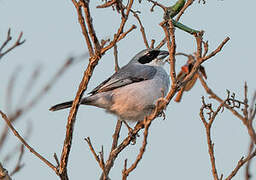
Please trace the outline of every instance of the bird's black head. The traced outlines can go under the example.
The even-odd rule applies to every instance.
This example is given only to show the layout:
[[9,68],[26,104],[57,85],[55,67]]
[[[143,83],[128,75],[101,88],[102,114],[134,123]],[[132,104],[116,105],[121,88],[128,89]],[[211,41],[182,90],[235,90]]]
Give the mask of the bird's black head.
[[157,49],[145,49],[140,52],[133,58],[131,62],[139,62],[141,64],[148,64],[154,61],[160,61],[162,60],[169,55],[168,51],[165,51]]
[[159,56],[160,50],[151,50],[147,52],[138,59],[138,62],[142,64],[146,64],[149,63],[156,58],[157,58],[158,54]]

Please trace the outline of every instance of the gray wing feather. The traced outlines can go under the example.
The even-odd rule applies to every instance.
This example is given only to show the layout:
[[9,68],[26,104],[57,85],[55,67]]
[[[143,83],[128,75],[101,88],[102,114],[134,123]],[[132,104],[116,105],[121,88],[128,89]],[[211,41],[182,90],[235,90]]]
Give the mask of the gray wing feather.
[[112,90],[129,84],[146,80],[151,79],[153,78],[156,72],[156,69],[152,66],[143,65],[139,64],[127,64],[126,66],[122,67],[119,71],[114,74],[109,78],[101,83],[101,84],[91,91],[89,94],[95,94],[99,92],[104,92]]

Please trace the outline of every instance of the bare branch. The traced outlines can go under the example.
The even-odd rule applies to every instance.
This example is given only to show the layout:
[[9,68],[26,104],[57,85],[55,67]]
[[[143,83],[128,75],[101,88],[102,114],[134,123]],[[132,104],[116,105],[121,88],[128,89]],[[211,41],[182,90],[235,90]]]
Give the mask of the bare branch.
[[107,1],[107,2],[101,5],[98,5],[97,8],[106,8],[111,6],[115,4],[116,4],[116,0],[110,0],[112,1]]
[[11,34],[11,29],[9,28],[7,33],[7,37],[3,44],[1,45],[0,50],[0,59],[5,55],[15,48],[21,45],[26,41],[24,40],[21,41],[21,40],[23,33],[23,32],[20,33],[16,41],[13,45],[3,52],[2,52],[3,50],[12,38],[10,34]]
[[[171,21],[168,21],[169,26],[167,28],[166,21],[164,21],[160,23],[160,25],[163,29],[165,33],[166,37],[165,37],[167,41],[167,46],[169,51],[170,71],[170,75],[172,80],[172,84],[176,84],[176,80],[175,63],[175,55],[176,47],[175,40],[174,29],[173,25]],[[170,35],[171,37],[172,40],[170,40]]]
[[152,38],[150,48],[153,49],[154,48],[155,40],[153,39]]
[[224,179],[226,180],[231,180],[236,174],[243,165],[251,159],[255,157],[256,155],[256,149],[253,153],[249,154],[246,158],[242,157],[238,162],[237,165],[231,173],[227,178]]
[[101,56],[100,51],[101,51],[101,47],[99,42],[95,31],[93,26],[92,19],[90,12],[89,5],[89,1],[81,0],[80,1],[80,2],[84,10],[86,22],[89,32],[89,34],[91,38],[94,45],[94,54],[95,52],[97,56]]
[[83,34],[86,41],[86,42],[90,56],[92,57],[94,54],[90,38],[89,37],[88,32],[86,27],[84,18],[82,14],[81,8],[81,4],[76,1],[77,0],[72,0],[73,3],[76,9],[78,17],[78,20],[80,24],[82,31]]
[[[220,111],[226,102],[227,101],[222,102],[219,106],[216,111],[213,111],[212,108],[211,104],[205,104],[204,98],[202,96],[202,101],[203,105],[202,106],[200,109],[200,117],[205,127],[207,139],[208,146],[208,150],[211,162],[212,168],[212,174],[215,180],[219,180],[219,179],[218,175],[215,161],[214,148],[214,144],[212,143],[211,134],[211,128],[214,121],[217,115]],[[204,112],[203,114],[204,109],[207,109],[211,112],[207,113],[209,114],[209,122],[207,122],[204,116]]]
[[102,151],[100,153],[100,157],[97,155],[91,143],[91,141],[89,137],[85,138],[85,140],[87,143],[96,161],[97,161],[103,172],[103,180],[107,180],[107,173],[106,173],[104,160],[103,153],[103,145],[102,147]]
[[177,80],[176,77],[175,65],[176,61],[175,57],[176,51],[176,45],[174,31],[174,25],[173,27],[172,21],[168,21],[169,26],[169,30],[171,38],[171,47],[168,41],[168,45],[169,52],[170,56],[169,54],[170,62],[170,73],[172,80],[173,84],[175,84]]
[[[127,20],[133,4],[134,0],[130,0],[128,5],[126,9],[126,13],[125,16],[122,16],[122,20],[121,21],[120,26],[117,32],[114,36],[114,38],[109,44],[109,45],[101,49],[101,54],[103,54],[109,49],[113,47],[115,43],[122,39],[124,37],[125,37],[127,33],[128,33],[132,30],[136,28],[136,27],[134,24],[130,30],[129,29],[125,35],[123,32],[123,30]],[[121,37],[122,35],[123,37]]]
[[[251,160],[250,160],[248,161],[247,161],[246,165],[245,176],[245,180],[249,180],[251,177],[250,168]],[[252,152],[254,147],[254,143],[252,140],[250,143],[248,154],[248,157]]]
[[122,33],[116,41],[116,42],[115,42],[114,41],[114,40],[109,43],[110,44],[101,49],[101,53],[104,54],[105,52],[113,47],[114,47],[114,46],[117,41],[118,42],[121,40],[126,37],[126,35],[132,31],[133,30],[137,28],[135,25],[132,25],[131,28],[126,31],[127,32]]
[[193,4],[194,0],[187,0],[185,4],[179,13],[176,19],[176,21],[179,21],[181,17],[184,13],[187,8]]
[[118,61],[118,53],[117,46],[115,43],[114,48],[114,53],[115,67],[115,72],[116,72],[120,69]]
[[150,10],[152,13],[154,11],[154,7],[157,6],[163,9],[164,12],[166,9],[166,7],[165,6],[161,4],[156,1],[152,0],[147,0],[152,3],[153,3],[153,5]]
[[140,30],[142,34],[143,40],[146,47],[147,48],[149,48],[148,42],[146,37],[145,30],[139,17],[137,13],[133,12],[134,17],[138,20],[140,26]]
[[12,125],[11,122],[7,116],[1,111],[0,112],[0,113],[2,117],[5,121],[10,129],[11,129],[13,133],[21,142],[24,146],[26,146],[27,149],[41,160],[48,166],[55,171],[56,174],[58,174],[57,168],[51,163],[41,155],[37,152],[29,145],[28,144],[19,134],[16,130]]
[[[116,149],[118,142],[120,132],[122,124],[122,121],[120,120],[118,120],[116,126],[115,131],[112,137],[113,137],[113,140],[111,150],[105,165],[105,170],[107,177],[109,173],[114,164],[114,162],[115,158],[112,156],[111,155],[112,151],[114,151]],[[100,178],[102,180],[104,175],[103,173]]]
[[148,131],[151,124],[152,120],[147,120],[147,118],[145,118],[144,121],[144,127],[145,125],[144,133],[144,137],[142,145],[140,149],[140,151],[135,161],[127,170],[126,166],[127,168],[127,159],[125,164],[126,164],[125,168],[122,173],[123,174],[123,178],[121,179],[126,180],[130,173],[135,169],[142,158],[145,152],[147,143]]
[[230,39],[228,36],[227,38],[223,40],[221,44],[217,47],[218,48],[213,51],[213,52],[206,56],[202,58],[203,60],[204,61],[214,56],[221,51],[224,46]]
[[14,169],[10,174],[11,176],[18,172],[19,171],[24,167],[24,164],[21,163],[23,155],[24,155],[24,146],[23,143],[20,147],[20,152],[18,160]]
[[160,49],[166,42],[166,37],[157,45],[156,49]]

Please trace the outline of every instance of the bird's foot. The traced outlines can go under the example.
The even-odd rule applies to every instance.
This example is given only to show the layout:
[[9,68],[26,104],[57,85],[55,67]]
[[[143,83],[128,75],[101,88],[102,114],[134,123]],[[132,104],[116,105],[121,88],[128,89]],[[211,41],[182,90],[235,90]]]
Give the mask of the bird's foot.
[[163,106],[161,111],[160,111],[158,115],[159,117],[163,117],[163,121],[164,120],[166,119],[166,115],[164,111],[166,108],[168,101],[164,98],[162,97],[158,99],[156,104],[157,106],[157,107],[161,108],[161,106]]
[[131,138],[131,145],[135,145],[136,143],[136,138],[140,136],[138,134],[133,132],[133,130],[128,124],[126,121],[123,121],[128,130],[128,134]]

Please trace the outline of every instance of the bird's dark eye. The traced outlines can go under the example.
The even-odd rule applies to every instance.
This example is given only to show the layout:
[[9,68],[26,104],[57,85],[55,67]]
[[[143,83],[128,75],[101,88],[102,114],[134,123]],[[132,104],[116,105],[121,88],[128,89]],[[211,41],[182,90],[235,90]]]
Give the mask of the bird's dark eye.
[[154,50],[150,51],[146,54],[143,56],[139,58],[138,62],[142,63],[140,64],[145,64],[150,62],[156,58],[159,54],[160,51],[158,50]]

